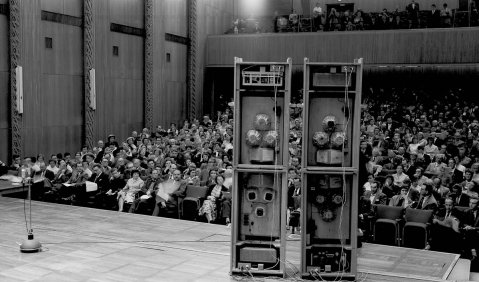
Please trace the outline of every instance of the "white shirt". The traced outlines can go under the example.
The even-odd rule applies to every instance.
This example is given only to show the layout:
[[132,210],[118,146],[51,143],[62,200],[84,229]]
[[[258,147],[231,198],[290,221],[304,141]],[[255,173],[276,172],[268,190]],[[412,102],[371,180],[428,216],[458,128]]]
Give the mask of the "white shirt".
[[315,6],[313,9],[313,13],[320,14],[322,14],[322,8],[318,6]]
[[53,172],[56,176],[57,172],[58,174],[59,168],[55,166],[56,167],[51,167],[49,164],[46,169]]

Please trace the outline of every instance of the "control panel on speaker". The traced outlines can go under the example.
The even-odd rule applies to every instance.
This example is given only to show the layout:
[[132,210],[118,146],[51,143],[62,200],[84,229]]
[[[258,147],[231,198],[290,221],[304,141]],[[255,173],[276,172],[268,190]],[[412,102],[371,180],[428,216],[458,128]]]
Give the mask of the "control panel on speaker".
[[239,156],[233,161],[240,166],[260,165],[279,166],[285,165],[285,159],[288,153],[284,149],[285,128],[289,125],[289,96],[290,78],[290,68],[289,64],[280,63],[276,64],[246,63],[241,62],[236,65],[235,72],[236,77],[235,110],[235,141],[238,146],[234,146],[235,156]]

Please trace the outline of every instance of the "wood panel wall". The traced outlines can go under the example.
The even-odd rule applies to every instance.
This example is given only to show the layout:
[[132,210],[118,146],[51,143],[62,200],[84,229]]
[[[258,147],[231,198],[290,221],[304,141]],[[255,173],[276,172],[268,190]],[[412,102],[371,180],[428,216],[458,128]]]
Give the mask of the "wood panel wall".
[[[8,144],[9,119],[9,73],[8,36],[8,21],[6,15],[0,14],[0,160],[5,163],[10,162],[7,158],[8,158],[8,152],[9,148]],[[4,4],[8,1],[4,0],[0,0],[0,4]]]
[[[172,122],[178,123],[184,120],[187,116],[187,90],[186,86],[187,80],[187,46],[182,44],[165,40],[165,34],[168,33],[183,37],[187,37],[187,10],[186,6],[187,0],[166,0],[164,1],[153,1],[153,44],[155,52],[153,54],[153,89],[154,93],[153,100],[153,106],[154,110],[153,115],[154,125],[160,125],[165,128]],[[167,53],[170,53],[170,62],[167,62]]]
[[[197,61],[197,69],[196,73],[197,77],[197,93],[196,97],[197,105],[197,116],[199,116],[205,112],[210,112],[211,104],[202,98],[205,96],[204,91],[205,67],[207,64],[206,56],[207,52],[207,37],[212,34],[222,34],[231,27],[234,17],[234,12],[237,8],[233,1],[213,0],[207,1],[199,1],[197,19],[198,40]],[[233,62],[233,58],[231,58],[231,65]]]
[[[40,152],[48,156],[54,153],[78,150],[81,145],[82,111],[82,31],[79,27],[40,20],[41,9],[51,9],[58,13],[78,16],[82,1],[41,1],[35,0],[23,5],[24,18],[22,23],[23,39],[23,56],[21,64],[24,72],[24,108],[23,121],[24,151],[25,155],[35,155]],[[45,37],[51,38],[53,43],[52,48],[47,50],[45,43]]]
[[441,29],[349,32],[299,33],[276,34],[235,35],[209,36],[207,44],[206,66],[232,66],[234,57],[241,57],[246,61],[284,61],[288,57],[292,57],[294,65],[303,65],[303,57],[307,57],[312,61],[351,61],[355,58],[363,57],[366,64],[446,64],[479,63],[479,28],[458,28],[454,29]]
[[[97,108],[95,112],[96,127],[94,131],[94,140],[106,139],[109,134],[115,134],[118,138],[123,139],[130,135],[133,130],[141,130],[143,126],[143,108],[144,98],[143,94],[144,84],[144,37],[110,31],[110,22],[137,28],[144,28],[144,13],[143,0],[112,0],[110,1],[95,1],[95,32],[96,42],[95,47],[96,65],[96,84]],[[118,56],[113,55],[113,46],[118,46],[119,52]]]

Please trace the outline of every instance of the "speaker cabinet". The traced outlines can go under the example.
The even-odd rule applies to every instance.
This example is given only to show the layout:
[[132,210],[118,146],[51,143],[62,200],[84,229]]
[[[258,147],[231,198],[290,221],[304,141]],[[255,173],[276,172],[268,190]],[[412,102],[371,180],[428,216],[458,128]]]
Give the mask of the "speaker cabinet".
[[232,201],[233,205],[232,226],[232,240],[231,273],[236,274],[245,274],[272,275],[285,276],[285,249],[286,239],[285,235],[287,199],[287,170],[289,154],[288,148],[290,92],[291,78],[291,59],[280,63],[244,62],[239,58],[235,58],[234,139],[234,187]]
[[357,272],[357,231],[359,144],[362,69],[362,58],[352,63],[311,63],[305,58],[304,67],[304,90],[302,172],[302,205],[301,264],[302,276],[324,280],[336,280],[339,276],[343,280],[354,280]]

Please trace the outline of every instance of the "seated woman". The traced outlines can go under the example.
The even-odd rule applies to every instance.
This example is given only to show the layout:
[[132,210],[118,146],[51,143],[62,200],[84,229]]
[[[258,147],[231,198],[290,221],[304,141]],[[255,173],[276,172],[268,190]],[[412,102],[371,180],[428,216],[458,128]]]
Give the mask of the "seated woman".
[[224,181],[224,177],[221,175],[217,175],[215,181],[217,183],[210,186],[207,195],[207,199],[204,201],[202,206],[199,211],[199,216],[205,215],[208,223],[215,221],[217,214],[217,205],[223,197],[223,193],[229,190],[223,185]]
[[119,192],[117,197],[118,203],[119,211],[123,211],[123,209],[124,203],[131,204],[134,200],[138,193],[139,192],[140,192],[144,185],[144,181],[139,177],[141,173],[137,170],[133,170],[132,173],[132,178],[130,178],[127,182],[126,186]]
[[198,176],[196,174],[196,169],[193,169],[189,171],[189,176],[185,179],[188,185],[192,185],[199,186],[200,184],[200,180]]

